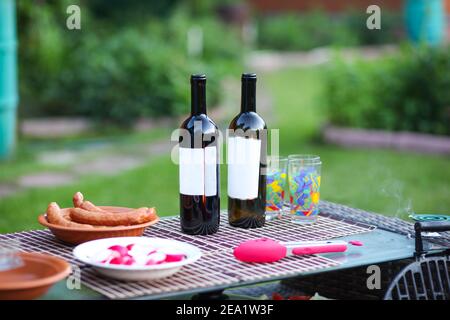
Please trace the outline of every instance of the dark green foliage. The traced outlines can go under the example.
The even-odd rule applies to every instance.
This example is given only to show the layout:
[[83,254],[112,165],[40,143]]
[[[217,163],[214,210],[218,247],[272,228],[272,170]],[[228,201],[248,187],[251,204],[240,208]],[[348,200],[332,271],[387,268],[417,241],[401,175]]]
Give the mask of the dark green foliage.
[[258,45],[260,49],[283,50],[310,50],[318,47],[329,46],[345,46],[370,45],[396,42],[401,37],[403,20],[399,14],[392,13],[383,11],[381,23],[382,30],[371,30],[367,29],[366,24],[367,14],[350,10],[344,13],[331,15],[321,10],[315,10],[306,13],[298,14],[280,14],[267,16],[263,16],[258,19]]
[[372,62],[366,62],[360,61],[352,63],[336,62],[325,73],[325,80],[327,85],[326,96],[329,109],[331,122],[337,125],[366,128],[376,128],[400,131],[412,131],[446,135],[450,135],[450,48],[407,48],[395,56]]
[[[121,6],[116,2],[101,16],[98,11],[101,1],[79,3],[82,13],[82,30],[70,30],[66,28],[66,7],[75,2],[63,0],[59,2],[42,2],[19,5],[20,78],[21,113],[26,116],[44,116],[75,115],[88,116],[96,120],[128,125],[138,117],[145,116],[174,115],[189,112],[189,73],[202,72],[208,74],[208,97],[211,107],[220,99],[219,80],[241,68],[242,46],[235,30],[219,22],[216,18],[208,16],[193,17],[181,6],[164,10],[164,19],[153,13],[149,13],[146,19],[142,19],[143,15],[138,4],[130,6],[122,20],[118,19]],[[186,32],[193,25],[200,26],[204,31],[204,51],[200,57],[188,57],[186,47]],[[97,9],[92,14],[90,5]]]

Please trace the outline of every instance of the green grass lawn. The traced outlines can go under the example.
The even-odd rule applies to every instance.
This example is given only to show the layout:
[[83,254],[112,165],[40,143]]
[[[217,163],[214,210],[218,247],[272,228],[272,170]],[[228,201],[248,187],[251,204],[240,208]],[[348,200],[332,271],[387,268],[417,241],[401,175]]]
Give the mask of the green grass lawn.
[[178,194],[178,176],[177,167],[164,157],[153,161],[144,167],[126,172],[113,177],[95,177],[84,179],[80,182],[66,187],[44,188],[31,189],[19,194],[0,201],[0,232],[14,231],[39,227],[36,221],[37,214],[44,212],[48,203],[56,200],[62,207],[71,206],[71,197],[77,191],[82,191],[88,199],[98,204],[109,204],[132,207],[151,206],[156,206],[159,213],[170,214],[176,213]]
[[450,214],[450,161],[448,157],[424,155],[386,150],[345,149],[340,147],[321,144],[318,140],[321,125],[326,121],[326,111],[322,100],[321,69],[316,67],[309,69],[292,69],[263,75],[264,85],[272,92],[280,133],[280,152],[285,155],[296,153],[311,153],[320,155],[322,159],[322,198],[328,200],[403,218],[413,211],[420,213],[443,213]]
[[[450,159],[443,157],[422,155],[385,150],[356,150],[321,144],[318,138],[320,127],[327,118],[321,99],[321,68],[286,70],[260,75],[263,86],[273,97],[273,107],[275,114],[275,123],[269,123],[269,128],[280,128],[280,148],[282,154],[303,153],[312,153],[320,155],[323,161],[322,184],[322,198],[328,200],[382,213],[407,218],[408,213],[412,211],[420,213],[450,213]],[[143,167],[125,172],[113,177],[101,177],[95,176],[83,179],[78,183],[65,187],[31,189],[11,197],[0,200],[0,232],[8,232],[40,227],[36,221],[37,215],[43,212],[49,202],[56,201],[63,206],[70,206],[72,194],[79,190],[85,193],[86,197],[95,203],[135,207],[144,206],[155,206],[161,216],[178,214],[178,170],[176,165],[171,162],[168,155],[148,162]],[[222,208],[226,208],[226,167],[222,165],[221,185],[222,189]]]

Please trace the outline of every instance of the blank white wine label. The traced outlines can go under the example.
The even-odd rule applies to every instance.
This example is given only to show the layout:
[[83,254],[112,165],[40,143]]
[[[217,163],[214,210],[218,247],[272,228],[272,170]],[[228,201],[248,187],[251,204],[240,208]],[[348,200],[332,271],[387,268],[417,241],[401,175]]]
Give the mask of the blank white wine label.
[[179,177],[180,193],[187,195],[200,195],[213,196],[217,195],[217,147],[208,147],[204,149],[202,148],[179,148]]
[[205,182],[205,196],[213,196],[217,195],[217,147],[207,147],[204,149],[205,155],[205,176],[204,180]]
[[228,167],[228,195],[233,198],[242,200],[249,199],[255,199],[258,195],[260,163],[261,140],[253,139],[248,139],[241,137],[232,137],[228,139],[228,151],[227,155]]

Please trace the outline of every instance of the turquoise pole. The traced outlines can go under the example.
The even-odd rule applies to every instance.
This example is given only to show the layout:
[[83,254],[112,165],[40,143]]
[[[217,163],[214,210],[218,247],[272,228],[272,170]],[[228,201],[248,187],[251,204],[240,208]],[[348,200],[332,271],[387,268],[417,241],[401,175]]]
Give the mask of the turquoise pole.
[[15,0],[0,0],[0,159],[8,157],[14,149],[16,137],[16,126],[18,97],[17,88],[17,53],[16,30],[16,23]]
[[445,37],[445,15],[444,0],[406,0],[405,5],[405,13],[407,34],[412,41],[416,43],[423,43],[433,45],[437,45],[441,44]]

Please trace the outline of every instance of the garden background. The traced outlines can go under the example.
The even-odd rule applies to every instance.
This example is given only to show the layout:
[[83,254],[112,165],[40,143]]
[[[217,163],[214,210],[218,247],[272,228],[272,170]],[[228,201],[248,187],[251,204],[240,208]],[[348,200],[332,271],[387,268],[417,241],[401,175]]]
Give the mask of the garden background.
[[[322,199],[407,219],[411,213],[435,213],[450,214],[450,159],[445,147],[450,135],[450,52],[445,32],[438,41],[424,37],[411,42],[404,10],[407,1],[380,1],[382,30],[369,30],[366,26],[366,1],[343,1],[337,6],[327,6],[325,2],[297,1],[304,6],[289,6],[290,1],[215,1],[197,0],[145,1],[135,0],[47,1],[17,1],[18,61],[19,75],[18,140],[14,154],[0,162],[0,233],[39,227],[37,217],[52,200],[68,207],[74,193],[81,190],[93,203],[134,207],[155,206],[161,216],[178,214],[178,167],[169,159],[173,144],[169,137],[190,109],[189,74],[202,72],[208,75],[208,106],[210,114],[223,130],[239,110],[240,92],[240,74],[246,70],[258,73],[257,108],[271,128],[280,129],[280,154],[311,153],[320,155],[323,162]],[[325,136],[328,128],[376,129],[376,133],[404,132],[424,134],[424,137],[443,139],[444,151],[384,148],[370,144],[351,147],[331,143]],[[81,30],[70,30],[66,27],[67,7],[75,3],[81,8]],[[222,164],[222,207],[226,208],[226,166]],[[439,1],[442,5],[440,15],[447,19],[446,1]]]

